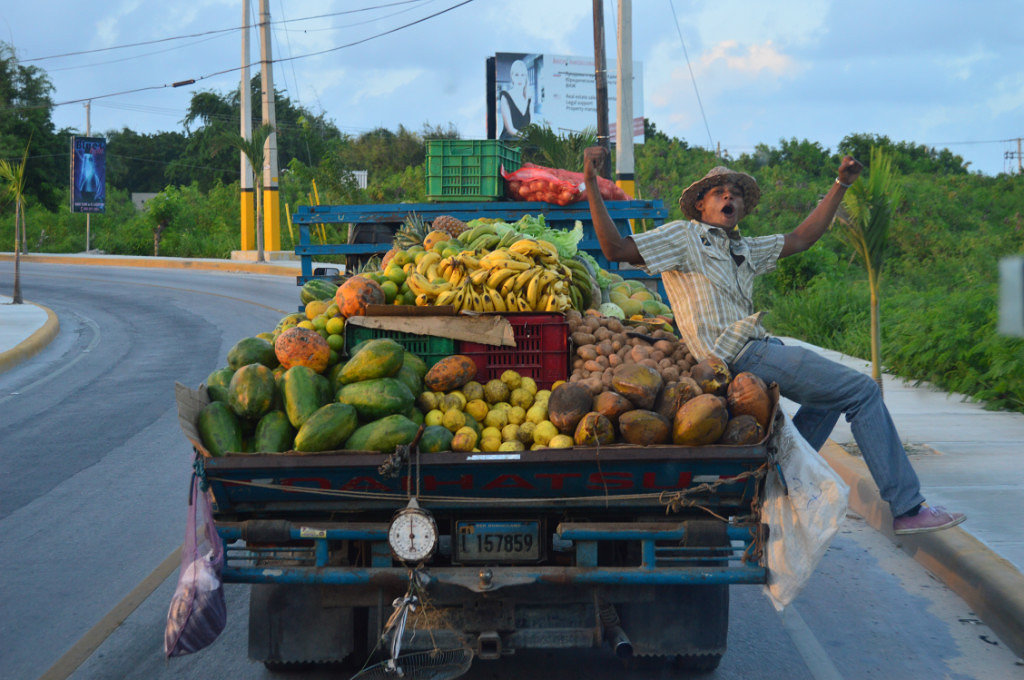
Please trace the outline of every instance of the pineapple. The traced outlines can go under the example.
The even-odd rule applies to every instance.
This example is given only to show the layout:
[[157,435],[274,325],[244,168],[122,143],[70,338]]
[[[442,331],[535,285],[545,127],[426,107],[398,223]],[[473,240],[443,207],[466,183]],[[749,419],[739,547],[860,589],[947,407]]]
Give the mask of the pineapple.
[[425,237],[429,232],[427,226],[422,219],[417,213],[413,212],[408,215],[395,235],[394,244],[396,250],[406,250],[411,247],[417,245],[422,245]]
[[432,223],[432,229],[436,231],[438,230],[447,232],[451,238],[454,238],[467,229],[467,224],[461,220],[452,216],[444,215],[435,218]]

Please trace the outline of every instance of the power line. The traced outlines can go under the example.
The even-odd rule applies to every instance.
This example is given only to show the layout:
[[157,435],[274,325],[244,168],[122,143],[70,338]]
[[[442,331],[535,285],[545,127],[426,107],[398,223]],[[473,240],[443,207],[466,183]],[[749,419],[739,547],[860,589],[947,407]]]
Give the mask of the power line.
[[[445,9],[408,23],[353,42],[316,52],[284,58],[274,59],[269,62],[276,64],[338,51],[344,49],[368,42],[374,39],[388,35],[418,24],[446,13],[472,2],[474,0],[463,0],[463,1]],[[217,76],[241,70],[245,66],[238,66],[210,73],[191,79],[180,81],[170,84],[147,86],[100,95],[96,95],[58,102],[49,104],[54,107],[137,93],[147,91],[178,87],[182,85],[190,84]],[[25,110],[44,108],[45,104],[44,105],[19,106],[0,108],[0,111]],[[252,62],[250,66],[256,65],[260,62]]]
[[[223,29],[217,29],[198,33],[175,36],[153,40],[106,47],[89,50],[85,50],[20,60],[24,63],[89,54],[161,43],[176,40],[227,33],[234,33],[243,28],[251,29],[253,25]],[[388,3],[352,10],[348,10],[299,18],[291,21],[297,22],[356,13],[411,3],[422,2],[424,0],[400,0],[400,1]],[[285,21],[271,23],[286,23]]]
[[714,148],[714,143],[698,90],[696,81],[688,55],[672,0],[668,0],[673,14],[674,21],[690,74],[696,97],[701,114],[709,139],[710,148]]

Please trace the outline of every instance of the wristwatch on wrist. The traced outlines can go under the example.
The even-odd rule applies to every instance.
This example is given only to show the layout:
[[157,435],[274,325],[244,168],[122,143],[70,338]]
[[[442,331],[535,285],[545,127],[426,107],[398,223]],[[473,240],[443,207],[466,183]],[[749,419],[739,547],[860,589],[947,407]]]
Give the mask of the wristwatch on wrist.
[[848,188],[853,184],[847,184],[842,182],[838,176],[836,177],[835,183],[844,188]]

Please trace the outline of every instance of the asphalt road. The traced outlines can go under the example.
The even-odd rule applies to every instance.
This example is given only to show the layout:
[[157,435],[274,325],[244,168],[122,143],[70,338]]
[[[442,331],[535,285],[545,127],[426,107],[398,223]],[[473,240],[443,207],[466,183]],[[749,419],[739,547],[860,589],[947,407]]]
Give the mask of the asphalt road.
[[[163,627],[176,579],[176,568],[118,624],[97,632],[122,601],[159,568],[182,542],[192,450],[178,429],[172,383],[196,385],[224,362],[227,351],[238,339],[268,329],[297,303],[297,290],[290,278],[204,272],[23,265],[24,296],[51,308],[61,317],[61,335],[45,350],[24,365],[0,375],[0,655],[0,678],[36,680],[85,638],[96,640],[96,651],[56,672],[48,678],[159,680],[165,678],[347,678],[351,673],[334,667],[302,673],[272,674],[246,658],[247,587],[228,585],[229,626],[212,646],[192,656],[165,661],[162,650]],[[884,538],[856,518],[849,518],[796,604],[779,616],[754,585],[732,588],[730,649],[713,678],[815,679],[898,678],[902,680],[1024,678],[1024,670],[962,601]],[[498,662],[476,662],[466,679],[672,677],[666,670],[628,670],[605,649],[568,652],[525,652]],[[0,275],[7,276],[11,267],[0,263]]]

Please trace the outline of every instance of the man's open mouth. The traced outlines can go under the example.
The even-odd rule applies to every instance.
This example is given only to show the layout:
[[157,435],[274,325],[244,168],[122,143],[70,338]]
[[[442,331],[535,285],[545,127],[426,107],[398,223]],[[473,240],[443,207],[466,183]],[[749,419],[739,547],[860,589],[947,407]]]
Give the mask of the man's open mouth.
[[723,214],[727,216],[731,216],[735,212],[735,208],[731,205],[726,204],[722,209]]

